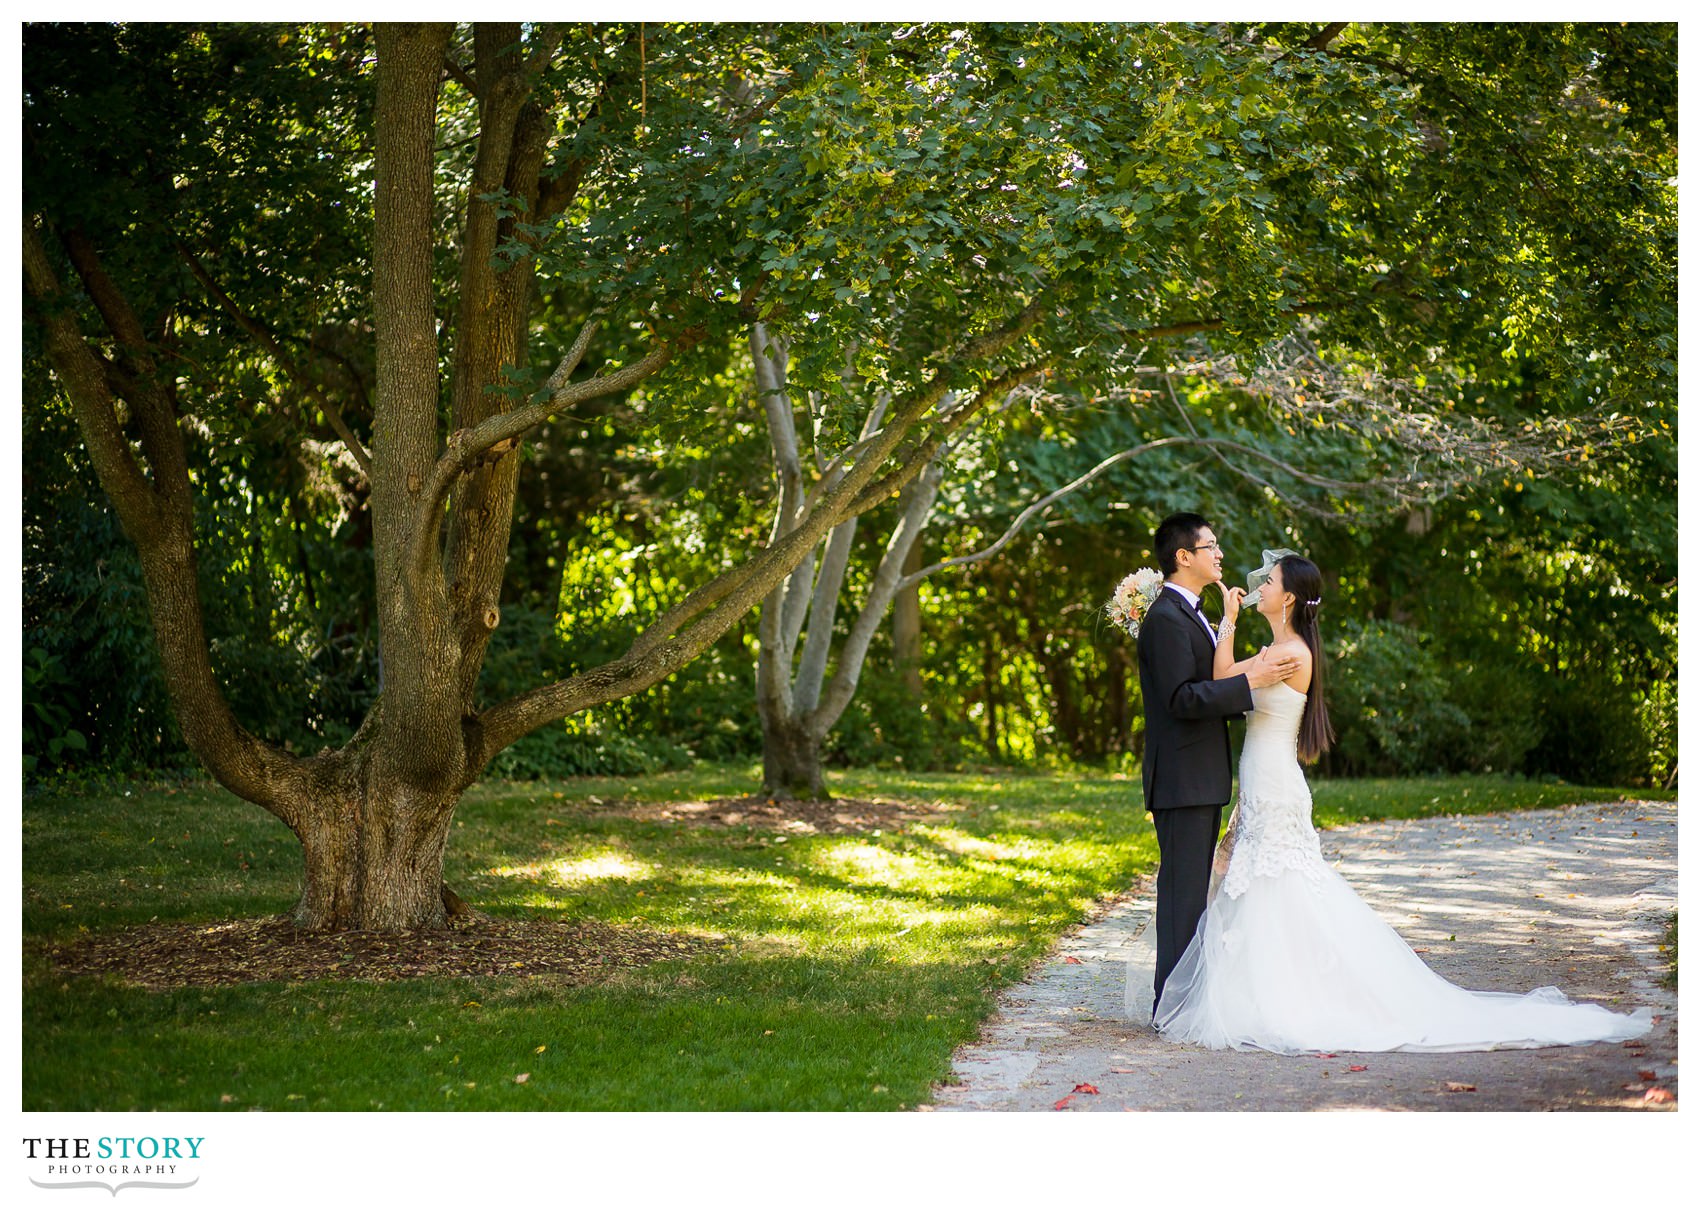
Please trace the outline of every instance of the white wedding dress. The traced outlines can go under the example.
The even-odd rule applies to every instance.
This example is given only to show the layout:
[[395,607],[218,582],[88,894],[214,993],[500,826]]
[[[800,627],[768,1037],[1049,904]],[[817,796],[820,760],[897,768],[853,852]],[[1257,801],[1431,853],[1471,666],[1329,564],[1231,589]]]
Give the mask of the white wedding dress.
[[1215,1048],[1260,1049],[1281,1053],[1328,1051],[1465,1051],[1625,1040],[1645,1035],[1651,1026],[1650,1009],[1624,1014],[1570,1001],[1554,986],[1519,994],[1467,991],[1437,976],[1322,857],[1319,835],[1311,823],[1311,796],[1296,755],[1296,741],[1306,696],[1283,683],[1255,690],[1241,759],[1239,801],[1220,848],[1207,909],[1192,940],[1165,984],[1155,1021],[1163,1038]]

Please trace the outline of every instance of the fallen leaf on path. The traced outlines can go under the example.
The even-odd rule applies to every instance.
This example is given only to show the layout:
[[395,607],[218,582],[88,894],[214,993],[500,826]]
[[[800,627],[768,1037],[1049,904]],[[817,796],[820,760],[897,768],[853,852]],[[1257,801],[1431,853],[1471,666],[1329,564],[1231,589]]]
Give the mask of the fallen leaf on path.
[[1073,1088],[1073,1093],[1099,1094],[1099,1090],[1095,1085],[1088,1083],[1079,1083]]
[[1318,1059],[1332,1059],[1337,1057],[1337,1054],[1331,1053],[1320,1053],[1313,1055]]
[[1444,1083],[1446,1091],[1451,1092],[1473,1092],[1477,1090],[1476,1085],[1465,1083],[1448,1081]]
[[1671,1101],[1673,1097],[1669,1091],[1662,1088],[1654,1087],[1648,1089],[1642,1097],[1644,1102],[1655,1103],[1662,1103]]
[[1657,1076],[1656,1072],[1651,1070],[1637,1070],[1638,1077],[1644,1081],[1650,1082],[1656,1080]]
[[1075,956],[1070,955],[1062,957],[1065,963],[1074,964],[1082,964],[1083,962]]
[[1058,1100],[1054,1105],[1055,1110],[1063,1110],[1070,1102],[1074,1097],[1072,1093]]
[[1124,1074],[1129,1074],[1136,1073],[1136,1070],[1129,1068],[1112,1067],[1110,1070],[1111,1073]]
[[1352,1072],[1360,1072],[1367,1071],[1369,1067],[1366,1065],[1351,1065],[1347,1068]]

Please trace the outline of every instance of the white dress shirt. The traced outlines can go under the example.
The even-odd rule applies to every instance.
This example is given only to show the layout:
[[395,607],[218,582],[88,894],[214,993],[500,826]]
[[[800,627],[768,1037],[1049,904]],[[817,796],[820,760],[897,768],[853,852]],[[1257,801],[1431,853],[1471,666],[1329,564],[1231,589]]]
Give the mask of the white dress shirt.
[[1166,585],[1180,595],[1187,604],[1191,607],[1196,618],[1202,623],[1214,642],[1217,638],[1216,632],[1202,612],[1199,595],[1180,585],[1169,581]]

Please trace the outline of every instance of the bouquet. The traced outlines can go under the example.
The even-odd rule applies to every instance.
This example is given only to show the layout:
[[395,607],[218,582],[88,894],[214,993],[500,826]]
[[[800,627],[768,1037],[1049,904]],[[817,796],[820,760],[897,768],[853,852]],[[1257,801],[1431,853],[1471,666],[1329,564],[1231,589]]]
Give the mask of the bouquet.
[[1106,617],[1115,625],[1127,631],[1130,636],[1137,639],[1141,622],[1164,584],[1164,576],[1152,568],[1141,568],[1126,577],[1119,583],[1105,608]]

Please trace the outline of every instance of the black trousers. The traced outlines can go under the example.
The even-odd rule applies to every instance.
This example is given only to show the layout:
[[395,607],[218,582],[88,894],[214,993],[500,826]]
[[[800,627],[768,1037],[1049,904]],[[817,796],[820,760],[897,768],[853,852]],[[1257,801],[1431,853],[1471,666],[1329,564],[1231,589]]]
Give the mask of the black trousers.
[[1153,811],[1153,817],[1160,853],[1155,920],[1156,932],[1156,958],[1153,1010],[1160,1000],[1165,982],[1193,937],[1207,901],[1215,847],[1220,833],[1222,806],[1196,806]]

